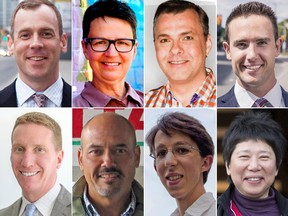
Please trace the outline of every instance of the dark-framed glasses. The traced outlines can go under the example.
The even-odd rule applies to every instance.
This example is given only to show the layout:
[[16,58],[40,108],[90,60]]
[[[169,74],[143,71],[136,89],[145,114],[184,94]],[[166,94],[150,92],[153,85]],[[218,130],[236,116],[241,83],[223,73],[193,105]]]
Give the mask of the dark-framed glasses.
[[165,159],[169,151],[171,151],[174,156],[174,157],[179,158],[177,157],[182,157],[192,152],[193,151],[198,151],[200,154],[200,150],[199,149],[188,144],[184,144],[186,145],[176,145],[169,149],[170,148],[164,148],[166,147],[160,148],[155,150],[155,153],[150,153],[150,157],[151,157],[156,160],[161,160]]
[[85,45],[86,44],[90,44],[91,47],[93,51],[98,52],[106,52],[109,48],[111,44],[113,44],[118,52],[125,53],[130,52],[135,44],[136,42],[136,40],[134,39],[122,38],[114,40],[111,40],[103,38],[84,38]]

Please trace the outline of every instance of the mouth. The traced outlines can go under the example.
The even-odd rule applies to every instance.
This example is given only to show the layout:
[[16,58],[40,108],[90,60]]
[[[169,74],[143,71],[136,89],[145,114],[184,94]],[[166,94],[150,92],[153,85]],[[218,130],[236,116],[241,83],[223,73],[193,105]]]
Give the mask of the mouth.
[[26,172],[20,171],[21,174],[27,177],[35,176],[35,175],[39,173],[39,171],[33,172]]
[[46,59],[46,57],[40,56],[30,56],[32,57],[27,57],[28,60],[39,61]]
[[118,62],[102,62],[102,64],[109,66],[118,66],[121,64]]
[[262,177],[248,177],[243,180],[245,180],[250,183],[258,183],[265,178]]
[[244,68],[250,71],[257,71],[264,65],[243,65]]
[[176,181],[184,177],[182,176],[184,175],[175,175],[171,176],[167,176],[166,179],[170,181]]
[[186,60],[181,60],[177,61],[169,61],[169,63],[175,65],[179,65],[183,64],[187,62]]

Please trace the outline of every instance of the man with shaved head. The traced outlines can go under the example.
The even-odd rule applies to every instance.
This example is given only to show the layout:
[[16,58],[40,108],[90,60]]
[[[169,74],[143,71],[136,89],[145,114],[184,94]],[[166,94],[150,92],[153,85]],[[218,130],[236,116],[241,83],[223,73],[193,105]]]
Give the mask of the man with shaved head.
[[73,215],[107,215],[112,216],[117,215],[134,216],[143,215],[143,188],[134,178],[136,169],[139,165],[140,159],[140,147],[136,145],[136,137],[134,129],[130,122],[122,116],[114,113],[101,113],[95,116],[86,123],[82,130],[81,139],[81,146],[78,151],[78,161],[81,169],[84,175],[76,182],[73,188]]

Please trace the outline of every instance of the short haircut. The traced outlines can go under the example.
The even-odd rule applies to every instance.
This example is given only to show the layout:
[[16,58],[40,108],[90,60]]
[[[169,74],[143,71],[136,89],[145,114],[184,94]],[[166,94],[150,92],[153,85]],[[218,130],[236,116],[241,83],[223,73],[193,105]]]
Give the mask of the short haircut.
[[273,150],[275,154],[276,158],[276,165],[277,169],[279,168],[283,159],[285,152],[287,141],[283,134],[282,129],[278,123],[273,120],[270,113],[259,110],[255,110],[253,111],[249,111],[237,116],[231,124],[225,133],[222,144],[223,152],[223,158],[225,163],[229,166],[231,160],[231,156],[235,149],[237,144],[250,140],[261,141],[267,143]]
[[[277,19],[275,14],[273,10],[268,6],[262,3],[254,1],[255,2],[250,2],[243,4],[241,4],[234,8],[231,13],[228,17],[226,21],[225,34],[225,41],[229,43],[229,25],[232,20],[243,16],[244,17],[246,18],[252,15],[256,15],[263,16],[269,19],[270,20],[273,27],[274,32],[275,42],[278,38],[278,34]],[[265,28],[265,26],[262,27]]]
[[[201,157],[204,157],[210,155],[214,156],[214,147],[213,142],[211,137],[202,124],[196,119],[184,113],[178,112],[174,112],[170,113],[166,113],[158,119],[157,124],[150,130],[146,136],[146,141],[150,149],[150,154],[155,154],[155,137],[158,131],[162,131],[165,134],[169,136],[174,132],[178,132],[183,134],[187,136],[196,143],[197,147],[199,148]],[[203,172],[203,180],[206,184],[208,174],[210,170]]]
[[198,14],[200,23],[202,27],[204,33],[204,37],[206,41],[209,33],[209,19],[205,11],[199,6],[191,2],[183,0],[168,0],[168,1],[161,3],[158,7],[155,13],[153,23],[153,35],[155,38],[155,28],[157,21],[157,20],[161,14],[165,14],[169,13],[178,14],[183,12],[187,10],[192,10],[196,12]]
[[[88,37],[91,22],[97,18],[101,18],[105,20],[105,17],[109,17],[116,18],[126,21],[130,24],[132,31],[134,40],[135,38],[136,40],[136,32],[137,22],[135,14],[133,10],[125,3],[121,2],[117,0],[99,0],[92,5],[88,7],[84,14],[82,26],[83,30],[83,39]],[[110,30],[113,31],[113,29]]]
[[[17,13],[20,9],[27,10],[35,10],[41,6],[41,5],[45,5],[51,8],[55,13],[58,21],[59,35],[61,37],[63,33],[63,28],[61,15],[59,11],[55,5],[51,2],[48,0],[24,0],[18,4],[12,15],[10,25],[11,25],[11,29],[10,34],[13,39],[14,35],[14,28],[15,18]],[[37,17],[35,17],[35,22],[37,22]]]
[[[30,112],[21,116],[16,119],[12,133],[11,138],[12,144],[13,142],[13,134],[17,126],[25,124],[34,124],[43,126],[49,129],[53,132],[54,138],[54,146],[56,151],[58,151],[62,150],[62,139],[61,128],[57,122],[49,116],[43,113],[37,112]],[[34,132],[37,133],[37,131]]]

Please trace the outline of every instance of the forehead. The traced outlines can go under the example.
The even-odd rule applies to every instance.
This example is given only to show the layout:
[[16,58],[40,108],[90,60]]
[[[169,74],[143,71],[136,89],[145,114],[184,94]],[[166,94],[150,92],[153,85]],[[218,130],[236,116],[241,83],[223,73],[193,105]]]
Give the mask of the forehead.
[[236,145],[234,150],[232,154],[236,154],[240,152],[244,152],[255,153],[257,154],[263,152],[273,153],[274,155],[274,152],[272,148],[269,144],[264,141],[258,140],[249,140],[241,142]]
[[192,28],[202,28],[200,21],[199,15],[193,10],[192,9],[188,9],[184,11],[179,13],[164,13],[160,14],[156,21],[155,25],[155,29],[157,30],[161,30],[162,29],[176,26],[178,23],[178,27],[180,26]]
[[129,22],[125,20],[117,18],[110,17],[104,16],[106,17],[98,17],[91,21],[90,26],[89,33],[89,37],[93,37],[90,35],[97,35],[97,37],[104,37],[116,35],[116,36],[123,35],[123,37],[129,37],[133,36],[133,33],[132,28]]
[[273,37],[274,39],[274,31],[272,23],[266,16],[258,15],[251,15],[247,16],[242,16],[235,18],[230,22],[228,26],[229,28],[229,37],[231,40],[236,39],[234,40],[245,39],[246,36],[249,40],[249,37],[262,37],[269,38]]
[[15,16],[14,25],[14,29],[15,31],[27,28],[35,28],[39,27],[55,29],[55,30],[59,31],[58,26],[58,20],[56,15],[53,9],[46,5],[41,5],[40,7],[31,9],[19,9]]
[[173,146],[179,144],[190,144],[194,143],[191,138],[187,135],[183,133],[175,131],[170,132],[169,136],[162,131],[160,130],[159,129],[155,136],[154,140],[155,144],[155,148],[157,148],[159,146]]

